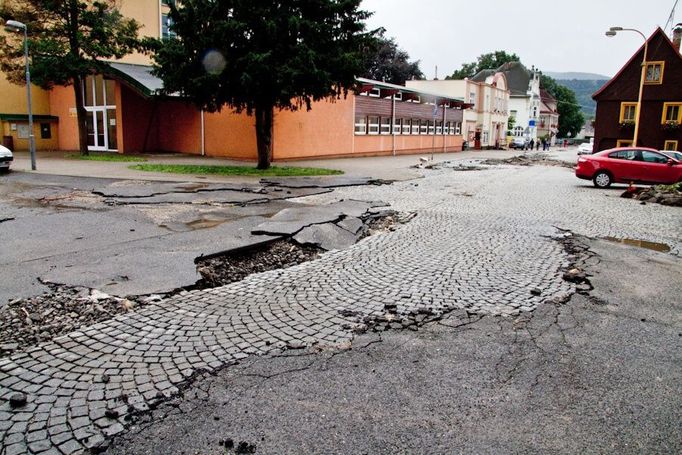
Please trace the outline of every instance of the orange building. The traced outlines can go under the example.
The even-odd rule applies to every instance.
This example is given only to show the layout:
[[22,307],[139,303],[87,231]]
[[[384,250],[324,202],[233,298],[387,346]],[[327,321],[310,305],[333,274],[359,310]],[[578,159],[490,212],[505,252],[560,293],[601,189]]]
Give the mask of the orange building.
[[[340,156],[415,153],[426,151],[461,151],[463,140],[461,136],[462,109],[467,107],[462,99],[366,79],[358,79],[359,93],[341,99],[313,103],[311,111],[279,111],[275,113],[272,138],[274,160]],[[150,60],[146,55],[132,54],[119,61],[110,62],[105,73],[88,77],[84,84],[84,102],[88,117],[88,145],[90,150],[124,153],[175,152],[250,160],[257,158],[255,119],[243,113],[236,113],[227,108],[218,113],[205,113],[179,97],[162,97],[157,94],[162,87],[162,81],[151,74]],[[41,101],[39,125],[49,124],[51,129],[50,142],[38,142],[39,149],[78,150],[78,141],[75,99],[72,87],[56,87],[48,92],[35,89]],[[142,26],[140,33],[145,36],[170,38],[167,1],[161,0],[123,1],[120,6],[122,14],[136,19]],[[13,118],[26,113],[16,101],[12,111],[4,112],[0,97],[0,113]],[[18,92],[5,81],[0,79],[0,93],[11,90],[13,94]],[[16,149],[28,148],[17,138]]]

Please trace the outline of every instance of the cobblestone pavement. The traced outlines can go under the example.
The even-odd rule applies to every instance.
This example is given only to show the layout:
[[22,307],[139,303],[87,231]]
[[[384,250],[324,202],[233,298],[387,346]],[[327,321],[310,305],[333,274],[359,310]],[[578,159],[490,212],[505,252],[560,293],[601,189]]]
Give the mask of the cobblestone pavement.
[[[305,198],[306,202],[325,202],[345,198],[388,201],[397,210],[417,212],[415,220],[397,230],[369,237],[346,250],[330,252],[318,260],[284,270],[262,273],[223,287],[180,294],[168,300],[63,337],[0,361],[0,454],[28,453],[65,454],[104,449],[108,438],[123,431],[130,414],[143,411],[179,391],[198,371],[215,369],[250,355],[263,355],[282,348],[296,349],[315,344],[329,347],[350,341],[354,330],[373,317],[399,321],[406,315],[464,308],[473,313],[512,315],[532,310],[541,303],[573,292],[571,285],[561,280],[562,269],[569,261],[560,244],[552,239],[560,227],[591,236],[629,237],[667,243],[679,256],[682,221],[680,209],[639,203],[618,198],[620,191],[597,190],[578,180],[566,169],[538,166],[527,168],[496,168],[484,171],[458,172],[448,169],[426,172],[427,178],[388,186],[347,188],[333,193]],[[9,399],[21,392],[28,398],[25,406],[12,406]]]

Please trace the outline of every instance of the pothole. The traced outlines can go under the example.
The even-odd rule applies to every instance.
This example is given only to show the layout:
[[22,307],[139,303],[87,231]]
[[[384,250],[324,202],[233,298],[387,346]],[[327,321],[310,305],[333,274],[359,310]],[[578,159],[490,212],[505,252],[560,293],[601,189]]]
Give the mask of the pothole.
[[[9,356],[41,343],[48,342],[55,338],[113,318],[119,315],[134,311],[145,305],[158,302],[181,291],[197,289],[207,289],[240,281],[252,274],[286,268],[316,259],[326,251],[318,246],[297,244],[289,237],[246,249],[197,259],[197,270],[202,277],[195,285],[166,294],[120,298],[109,295],[94,289],[47,283],[43,283],[50,288],[50,292],[28,298],[12,300],[0,309],[0,358]],[[358,240],[377,233],[396,230],[398,225],[409,222],[416,214],[411,213],[403,214],[391,211],[384,211],[365,217],[363,227],[357,236]]]
[[[294,240],[295,236],[291,238],[280,239],[245,249],[234,251],[208,257],[196,258],[197,270],[202,277],[195,288],[200,289],[212,288],[240,281],[252,274],[287,268],[317,259],[326,251],[319,246],[312,244],[300,244]],[[391,210],[365,219],[362,229],[358,234],[357,241],[383,231],[392,231],[396,229],[398,224],[403,224],[411,220],[415,214],[399,214]]]
[[244,250],[215,257],[207,258],[201,258],[197,260],[197,270],[202,277],[195,287],[202,289],[217,287],[239,281],[254,273],[259,273],[288,267],[312,260],[317,259],[324,250],[316,247],[297,245],[288,240],[279,240],[274,242]]

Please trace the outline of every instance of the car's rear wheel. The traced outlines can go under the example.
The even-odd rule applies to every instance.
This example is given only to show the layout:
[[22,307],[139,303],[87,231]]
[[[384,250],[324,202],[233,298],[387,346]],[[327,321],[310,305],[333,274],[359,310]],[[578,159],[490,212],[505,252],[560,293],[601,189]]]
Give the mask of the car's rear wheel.
[[595,186],[601,188],[607,188],[612,184],[612,179],[609,173],[605,171],[599,171],[594,175],[593,181]]

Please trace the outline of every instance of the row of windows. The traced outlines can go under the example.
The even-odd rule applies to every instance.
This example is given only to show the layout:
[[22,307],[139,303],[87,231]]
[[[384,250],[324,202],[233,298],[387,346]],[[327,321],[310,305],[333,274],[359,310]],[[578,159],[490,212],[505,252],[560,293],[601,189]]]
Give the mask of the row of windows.
[[430,120],[410,119],[406,119],[396,118],[393,124],[392,134],[391,132],[391,117],[369,116],[355,116],[355,135],[388,135],[393,134],[398,135],[429,135],[461,135],[461,122],[448,122],[438,121],[434,122]]
[[[668,151],[678,151],[678,140],[666,140],[664,144],[663,150]],[[617,142],[616,147],[628,147],[632,145],[632,139],[618,139]]]
[[[664,103],[662,112],[661,123],[664,124],[672,122],[682,123],[682,103]],[[637,102],[621,102],[620,117],[619,119],[620,123],[634,123],[637,119]]]
[[613,152],[609,154],[609,158],[631,161],[639,161],[651,163],[666,164],[669,158],[662,154],[645,150],[625,150],[623,151]]

